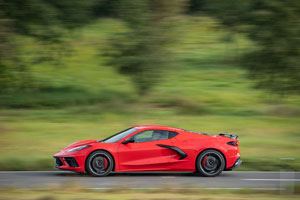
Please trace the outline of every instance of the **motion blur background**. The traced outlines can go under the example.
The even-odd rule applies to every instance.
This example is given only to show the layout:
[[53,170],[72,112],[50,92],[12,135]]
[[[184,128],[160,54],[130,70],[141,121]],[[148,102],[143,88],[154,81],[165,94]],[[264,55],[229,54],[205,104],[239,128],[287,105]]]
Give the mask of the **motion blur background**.
[[[300,87],[300,4],[298,0],[168,0],[0,0],[0,170],[51,170],[54,164],[52,158],[54,153],[73,142],[89,139],[102,139],[119,131],[134,125],[153,124],[171,126],[215,134],[222,132],[229,132],[239,135],[241,153],[244,162],[240,170],[293,170],[300,171],[300,99],[299,95]],[[293,158],[283,161],[279,158]]]

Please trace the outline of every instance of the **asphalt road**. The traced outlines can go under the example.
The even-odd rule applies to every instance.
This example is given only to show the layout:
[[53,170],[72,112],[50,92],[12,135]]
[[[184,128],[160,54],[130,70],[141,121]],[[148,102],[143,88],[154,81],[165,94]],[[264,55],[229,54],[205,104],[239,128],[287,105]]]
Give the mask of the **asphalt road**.
[[124,173],[114,173],[106,177],[91,177],[87,175],[79,175],[72,172],[62,171],[2,171],[0,174],[0,187],[14,187],[29,188],[42,187],[54,185],[61,185],[70,183],[74,183],[82,185],[91,189],[102,189],[124,187],[137,188],[158,188],[162,187],[183,188],[195,188],[218,189],[222,188],[227,189],[236,189],[245,188],[264,189],[275,190],[286,187],[284,185],[300,184],[300,172],[224,172],[218,177],[209,178],[197,176],[191,173],[168,173],[158,172],[154,173],[146,172]]

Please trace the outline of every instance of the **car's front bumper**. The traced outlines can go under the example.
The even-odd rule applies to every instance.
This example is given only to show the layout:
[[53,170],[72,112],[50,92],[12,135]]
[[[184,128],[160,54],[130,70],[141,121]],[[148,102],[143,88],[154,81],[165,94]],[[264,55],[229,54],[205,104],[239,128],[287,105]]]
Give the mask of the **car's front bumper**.
[[55,169],[66,170],[76,171],[83,172],[85,171],[85,155],[87,154],[77,152],[75,153],[62,150],[54,155],[54,161],[56,165],[54,167]]

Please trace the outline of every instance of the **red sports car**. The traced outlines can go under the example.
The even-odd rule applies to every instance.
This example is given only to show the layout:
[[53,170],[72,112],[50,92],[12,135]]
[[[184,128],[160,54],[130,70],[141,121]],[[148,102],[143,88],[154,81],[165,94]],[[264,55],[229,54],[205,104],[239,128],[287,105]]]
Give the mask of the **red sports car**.
[[197,172],[204,176],[214,176],[218,175],[224,170],[231,170],[241,165],[239,146],[236,134],[222,133],[218,135],[211,135],[204,133],[163,126],[151,125],[144,125],[130,128],[102,140],[89,140],[73,143],[54,155],[57,169],[68,170],[79,172],[87,172],[94,176],[105,176],[113,171],[117,172],[134,171],[184,171]]

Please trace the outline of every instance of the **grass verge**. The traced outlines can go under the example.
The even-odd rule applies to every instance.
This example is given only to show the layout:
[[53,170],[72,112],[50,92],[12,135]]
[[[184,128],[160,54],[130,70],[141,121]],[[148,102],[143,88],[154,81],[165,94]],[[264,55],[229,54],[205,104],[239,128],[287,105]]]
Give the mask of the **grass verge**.
[[295,193],[291,194],[282,194],[278,191],[250,190],[251,189],[233,190],[216,190],[194,189],[176,189],[166,188],[145,190],[141,189],[141,190],[122,188],[103,190],[91,190],[71,184],[72,185],[64,185],[60,187],[54,186],[41,189],[16,189],[12,188],[0,189],[1,200],[62,200],[77,200],[81,199],[90,200],[119,199],[129,200],[135,199],[154,200],[173,199],[179,200],[186,199],[184,200],[195,199],[206,200],[210,199],[219,200],[229,200],[236,199],[240,200],[253,198],[254,199],[286,199],[288,200],[299,199],[299,191],[295,190]]

